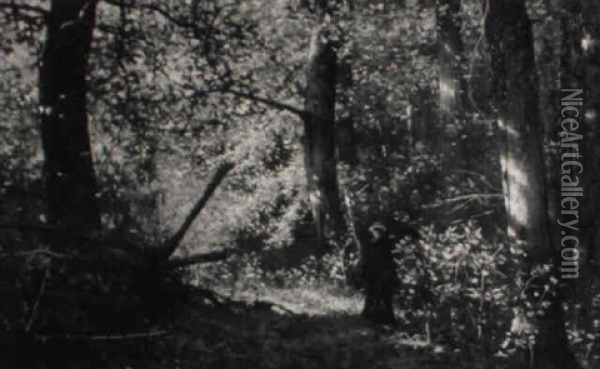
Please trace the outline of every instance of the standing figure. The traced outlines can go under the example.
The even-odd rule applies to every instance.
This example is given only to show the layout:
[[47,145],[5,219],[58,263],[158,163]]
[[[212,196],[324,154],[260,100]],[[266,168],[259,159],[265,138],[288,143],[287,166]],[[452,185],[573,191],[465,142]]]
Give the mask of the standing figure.
[[395,277],[395,270],[392,252],[392,242],[388,236],[387,228],[381,222],[377,222],[369,227],[370,238],[363,247],[362,254],[363,274],[366,290],[366,296],[364,308],[362,315],[372,321],[377,323],[386,324],[394,323],[393,303],[393,293]]

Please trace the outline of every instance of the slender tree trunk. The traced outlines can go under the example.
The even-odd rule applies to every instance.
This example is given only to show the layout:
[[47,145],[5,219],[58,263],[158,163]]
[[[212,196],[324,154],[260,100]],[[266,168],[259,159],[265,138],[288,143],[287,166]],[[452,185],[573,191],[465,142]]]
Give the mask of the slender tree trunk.
[[[542,148],[542,123],[539,117],[537,83],[531,24],[526,11],[525,0],[487,1],[490,7],[486,19],[486,36],[489,42],[494,80],[495,105],[498,117],[498,123],[504,142],[501,158],[503,188],[507,213],[509,242],[516,258],[518,267],[517,284],[522,291],[520,308],[513,323],[513,328],[528,337],[534,337],[529,343],[529,350],[523,347],[515,357],[517,363],[513,366],[522,368],[567,369],[579,367],[570,351],[565,329],[559,291],[555,289],[545,296],[546,305],[540,305],[538,287],[550,286],[550,276],[538,276],[531,273],[533,268],[547,264],[552,265],[555,253],[549,239]],[[535,318],[531,319],[525,314],[539,310],[538,306],[545,306]]]
[[[462,154],[462,145],[460,145],[460,137],[450,135],[451,127],[457,130],[463,107],[461,96],[461,79],[460,63],[463,52],[463,45],[460,33],[460,22],[459,15],[461,0],[436,0],[436,24],[438,67],[438,105],[437,110],[438,114],[439,134],[435,135],[435,147],[441,155],[442,170],[448,170],[451,162],[454,169],[462,166],[469,156]],[[451,321],[453,308],[448,304],[444,304],[439,312],[440,323],[444,324]],[[461,152],[452,150],[448,142],[453,142]],[[443,175],[441,181],[443,186]],[[445,224],[443,219],[441,224]]]
[[39,72],[40,103],[43,149],[45,157],[44,173],[48,219],[50,224],[80,231],[85,231],[100,228],[99,208],[95,194],[95,177],[91,153],[86,104],[86,82],[87,64],[95,18],[95,0],[52,0],[48,19],[46,40]]
[[[582,10],[584,17],[583,33],[580,42],[583,51],[585,63],[586,82],[585,122],[586,134],[585,138],[586,146],[586,157],[596,159],[600,157],[600,40],[600,28],[598,24],[598,14],[600,14],[600,6],[598,2],[589,1],[584,3]],[[586,190],[586,203],[589,207],[589,216],[593,223],[586,231],[586,237],[588,241],[590,262],[596,269],[600,269],[600,218],[597,214],[600,214],[600,160],[588,160],[586,167],[588,188]]]
[[159,138],[153,134],[149,134],[143,137],[143,143],[147,148],[141,156],[139,184],[148,190],[143,191],[140,197],[137,201],[137,215],[143,234],[152,235],[158,236],[161,222],[160,216],[161,200],[161,193],[157,190],[155,185],[158,179],[158,152]]
[[[458,123],[462,118],[462,111],[465,107],[463,99],[466,85],[461,70],[461,62],[464,49],[460,33],[461,25],[459,11],[460,13],[461,0],[438,0],[436,10],[439,71],[439,123],[442,132],[448,132],[448,128],[454,126],[458,129]],[[438,146],[443,154],[446,162],[449,158],[450,150],[446,142],[447,134],[438,135]],[[457,144],[460,152],[455,152],[459,159],[455,162],[464,163],[468,158],[459,140]]]
[[[560,173],[555,169],[560,167],[560,123],[559,119],[560,113],[560,98],[558,92],[561,82],[556,80],[556,76],[560,75],[560,46],[557,41],[562,38],[559,16],[551,18],[554,19],[545,23],[545,27],[538,31],[540,35],[541,48],[538,58],[539,75],[549,77],[540,79],[540,86],[539,95],[541,102],[540,117],[544,123],[545,152],[546,186],[548,216],[550,220],[549,227],[549,234],[552,240],[560,239],[561,226],[555,221],[560,215]],[[556,1],[551,1],[548,5],[549,11],[553,14],[558,14]]]
[[342,219],[340,208],[340,198],[338,190],[335,148],[335,95],[336,53],[331,42],[328,27],[325,25],[318,28],[312,37],[309,60],[306,77],[307,83],[305,99],[305,107],[306,115],[304,120],[305,134],[305,164],[311,207],[316,226],[317,236],[316,255],[321,255],[327,251],[327,238],[338,236],[341,229]]

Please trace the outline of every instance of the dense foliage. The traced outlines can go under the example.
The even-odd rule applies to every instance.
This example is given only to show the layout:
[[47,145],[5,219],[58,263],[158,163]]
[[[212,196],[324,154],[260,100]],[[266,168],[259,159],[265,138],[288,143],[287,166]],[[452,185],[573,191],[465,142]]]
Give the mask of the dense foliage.
[[[438,21],[444,1],[326,1],[326,11],[319,11],[321,2],[293,0],[203,1],[100,0],[97,5],[87,72],[87,117],[102,229],[85,234],[57,228],[49,219],[44,188],[44,149],[41,139],[38,71],[45,47],[45,23],[54,1],[0,1],[0,113],[0,268],[2,275],[0,321],[4,353],[12,349],[21,357],[29,349],[42,359],[57,347],[81,344],[100,363],[124,365],[132,358],[104,342],[106,336],[173,328],[174,342],[143,336],[144,343],[188,364],[196,354],[206,366],[213,359],[223,367],[242,367],[244,354],[258,367],[355,367],[381,350],[386,365],[400,365],[396,355],[417,355],[405,347],[451,362],[499,362],[530,343],[513,316],[523,307],[522,288],[515,279],[518,251],[507,234],[500,160],[504,138],[495,123],[491,59],[484,25],[490,7],[477,0],[462,0],[457,15],[461,45],[455,66],[459,88],[452,92],[460,101],[447,122],[441,101],[448,87],[442,81]],[[307,187],[305,94],[313,30],[321,27],[336,55],[335,102],[337,186],[344,230],[327,239],[328,254],[314,256],[314,244],[320,240]],[[368,241],[368,227],[379,221],[389,229],[395,267],[394,307],[398,330],[381,333],[352,319],[348,330],[359,337],[362,328],[373,348],[351,358],[348,347],[359,347],[360,338],[339,339],[346,327],[334,319],[360,314],[363,288],[361,249]],[[556,155],[557,105],[550,92],[559,88],[569,28],[561,28],[563,2],[527,1],[532,26],[540,100],[538,108],[547,131],[543,141],[549,164]],[[600,363],[600,291],[595,269],[590,269],[585,294],[577,284],[561,283],[568,338],[579,362],[589,369]],[[226,251],[228,256],[183,268],[165,267],[154,253],[170,242],[223,162],[235,165],[196,217],[173,256],[178,259]],[[311,326],[342,359],[330,362],[324,349],[316,353],[317,360],[301,356],[312,349],[299,340],[286,344],[284,331],[302,330],[302,323]],[[184,318],[207,320],[192,323],[198,330],[217,331],[213,342],[208,334],[184,332]],[[580,13],[600,14],[597,6],[580,1]],[[263,337],[234,336],[238,328],[243,332],[263,329]],[[537,265],[532,275],[549,275],[550,266]],[[234,311],[236,327],[225,324],[228,309]],[[150,367],[173,367],[173,363],[156,359]],[[122,265],[113,261],[130,252],[135,256]],[[593,23],[586,38],[598,37],[598,23]],[[247,314],[257,326],[248,327],[239,314]],[[9,345],[11,336],[23,348],[24,353]],[[198,340],[193,349],[177,340]],[[599,77],[590,72],[590,87]],[[54,247],[59,234],[63,248]],[[37,358],[27,365],[44,365]],[[416,368],[423,362],[407,360]]]

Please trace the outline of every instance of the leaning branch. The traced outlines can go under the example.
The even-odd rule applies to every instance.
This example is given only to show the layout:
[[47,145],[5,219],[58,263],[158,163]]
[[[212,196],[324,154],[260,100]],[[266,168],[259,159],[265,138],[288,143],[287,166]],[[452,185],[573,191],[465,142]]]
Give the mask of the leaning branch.
[[215,191],[227,174],[235,165],[231,163],[223,163],[217,170],[202,195],[193,207],[176,233],[162,245],[158,249],[158,256],[164,260],[169,258],[181,243],[184,237],[197,217],[203,209]]
[[[181,258],[169,259],[180,244],[193,223],[228,173],[235,165],[231,163],[224,163],[219,166],[203,193],[187,216],[177,232],[163,244],[159,246],[153,255],[157,256],[157,260],[165,260],[165,268],[173,268],[207,262],[223,260],[233,253],[230,249],[212,253],[195,255],[186,259]],[[135,252],[138,248],[126,240],[112,240],[94,236],[90,234],[71,232],[66,230],[45,225],[25,225],[0,223],[0,231],[4,229],[25,232],[35,231],[44,234],[56,235],[79,240],[84,240],[109,246],[100,249],[108,257],[112,257],[126,264],[135,265],[142,261]],[[37,254],[42,254],[55,258],[68,258],[70,256],[39,249],[17,255],[27,256]],[[0,257],[6,256],[0,253]]]
[[235,96],[257,102],[277,109],[290,112],[302,118],[306,118],[307,112],[299,108],[293,106],[289,104],[285,103],[266,97],[255,95],[255,94],[232,90],[226,90],[225,93],[231,94]]

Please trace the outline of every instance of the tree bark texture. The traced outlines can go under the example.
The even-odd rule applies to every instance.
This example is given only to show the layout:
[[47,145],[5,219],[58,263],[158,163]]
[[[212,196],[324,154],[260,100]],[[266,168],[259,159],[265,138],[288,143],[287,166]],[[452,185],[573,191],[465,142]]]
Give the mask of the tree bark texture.
[[95,191],[95,177],[91,153],[86,102],[86,82],[88,58],[94,27],[96,0],[53,0],[48,17],[47,32],[39,73],[40,112],[43,147],[45,159],[43,175],[45,184],[48,219],[50,224],[79,231],[86,231],[100,228],[100,215]]
[[565,329],[559,293],[557,289],[546,299],[548,303],[530,322],[524,313],[534,311],[533,306],[539,306],[539,297],[535,297],[534,286],[548,284],[548,279],[535,277],[531,274],[532,268],[548,263],[552,264],[555,252],[550,244],[542,151],[543,131],[538,109],[538,91],[531,25],[525,6],[525,0],[488,1],[489,8],[487,13],[485,34],[489,44],[492,63],[495,108],[497,112],[498,125],[504,141],[501,153],[502,180],[507,216],[509,242],[516,258],[518,273],[516,280],[522,296],[520,312],[515,317],[515,321],[527,321],[525,334],[534,336],[529,348],[517,351],[515,366],[524,368],[565,369],[577,368],[578,364],[570,351]]

